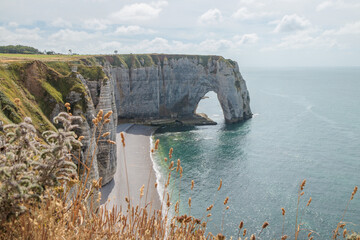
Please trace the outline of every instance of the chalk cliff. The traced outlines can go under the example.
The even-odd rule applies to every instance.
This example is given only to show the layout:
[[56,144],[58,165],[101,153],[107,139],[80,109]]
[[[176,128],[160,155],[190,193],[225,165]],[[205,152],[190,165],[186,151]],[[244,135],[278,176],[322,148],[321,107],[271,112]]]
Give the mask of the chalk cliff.
[[[250,101],[246,84],[240,73],[236,62],[216,56],[152,55],[135,55],[129,56],[131,65],[111,66],[111,74],[116,80],[115,96],[119,119],[125,120],[134,119],[143,119],[147,120],[156,119],[187,119],[195,116],[195,112],[198,104],[202,97],[209,91],[214,91],[217,95],[223,111],[226,122],[231,123],[238,122],[250,118],[252,115],[250,108]],[[112,58],[108,56],[107,60],[111,62]]]
[[[94,151],[94,145],[89,144],[93,139],[94,126],[92,120],[101,108],[105,112],[114,111],[110,123],[104,126],[103,133],[109,131],[109,139],[115,141],[118,120],[154,124],[160,124],[166,122],[177,122],[191,124],[212,124],[211,120],[196,115],[196,108],[202,97],[209,91],[214,91],[217,95],[223,111],[226,122],[233,123],[245,120],[251,117],[249,94],[236,62],[217,56],[175,55],[155,54],[138,55],[129,54],[127,55],[117,55],[82,57],[76,60],[46,62],[36,61],[21,63],[15,63],[0,67],[0,78],[2,82],[0,86],[0,121],[7,123],[21,121],[21,116],[25,114],[33,118],[37,129],[41,132],[54,127],[51,123],[52,118],[64,109],[63,104],[68,101],[72,107],[72,113],[83,117],[84,121],[76,133],[84,136],[81,157],[82,161],[86,161],[86,156]],[[109,183],[115,173],[116,167],[116,146],[101,141],[98,146],[92,167],[92,179],[103,178],[103,184]],[[14,103],[16,97],[22,97],[24,110],[18,109]]]

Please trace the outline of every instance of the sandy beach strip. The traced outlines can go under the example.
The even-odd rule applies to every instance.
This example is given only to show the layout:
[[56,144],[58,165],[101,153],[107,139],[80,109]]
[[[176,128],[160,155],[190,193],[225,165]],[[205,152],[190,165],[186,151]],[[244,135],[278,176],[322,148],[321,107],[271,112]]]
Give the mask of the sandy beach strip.
[[[161,208],[160,198],[156,188],[155,189],[156,177],[153,167],[153,163],[150,157],[150,136],[156,128],[147,126],[131,124],[120,124],[117,128],[117,134],[116,138],[117,146],[117,169],[112,181],[102,187],[101,192],[102,193],[101,204],[107,203],[107,209],[112,209],[113,206],[117,206],[117,210],[121,206],[126,209],[127,205],[125,201],[125,197],[128,196],[128,191],[126,177],[124,157],[125,155],[127,168],[130,197],[132,206],[140,205],[143,208],[145,205],[146,194],[147,198],[146,204],[150,204],[152,209],[157,210]],[[125,148],[122,146],[120,133],[124,130],[125,142]],[[140,202],[140,188],[145,184],[144,195]]]

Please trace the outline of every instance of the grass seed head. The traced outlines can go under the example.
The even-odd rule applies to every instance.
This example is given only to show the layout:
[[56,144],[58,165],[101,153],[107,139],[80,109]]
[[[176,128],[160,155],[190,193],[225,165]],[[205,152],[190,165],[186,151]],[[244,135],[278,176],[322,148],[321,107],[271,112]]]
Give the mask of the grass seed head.
[[210,211],[213,207],[214,205],[213,204],[209,206],[206,211]]
[[111,111],[110,111],[106,113],[104,117],[104,119],[107,119],[111,116],[113,112]]
[[107,133],[102,134],[103,139],[104,138],[110,135],[110,132],[105,132]]
[[301,184],[300,187],[300,188],[302,192],[304,188],[306,183],[306,179],[304,179]]
[[354,196],[356,193],[358,189],[357,185],[356,187],[355,185],[353,192],[352,193],[351,200],[353,200]]
[[194,186],[194,180],[192,180],[191,183],[191,190],[193,190]]
[[310,197],[308,201],[307,206],[309,206],[312,200],[312,197]]
[[97,115],[97,118],[100,122],[102,119],[103,115],[103,111],[104,110],[100,109]]
[[265,221],[262,226],[262,229],[264,229],[270,224],[266,221]]
[[242,220],[239,225],[239,229],[242,229],[244,224],[244,222]]
[[282,212],[283,217],[284,216],[286,212],[284,208],[281,208]]
[[220,183],[218,188],[217,191],[219,191],[221,189],[222,185],[222,179],[220,179]]
[[155,143],[155,147],[154,147],[156,151],[158,149],[159,141],[159,139],[157,139]]
[[142,185],[142,187],[140,189],[140,199],[144,194],[144,185]]
[[228,203],[229,197],[226,197],[224,201],[224,205],[226,205]]

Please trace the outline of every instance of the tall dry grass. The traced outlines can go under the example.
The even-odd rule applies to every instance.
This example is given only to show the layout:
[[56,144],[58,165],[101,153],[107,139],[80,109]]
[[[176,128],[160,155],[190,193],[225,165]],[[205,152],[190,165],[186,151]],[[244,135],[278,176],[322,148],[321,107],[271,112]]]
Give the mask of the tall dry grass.
[[[222,186],[221,179],[215,195],[213,203],[204,210],[204,214],[200,219],[191,215],[192,198],[188,198],[188,214],[180,215],[180,199],[173,205],[171,201],[172,195],[169,190],[170,180],[181,187],[183,170],[179,159],[174,163],[172,159],[173,148],[169,152],[169,157],[164,160],[168,167],[167,177],[163,183],[164,187],[161,209],[153,209],[152,204],[147,202],[149,188],[157,188],[157,184],[150,186],[148,181],[145,195],[145,184],[139,191],[140,204],[143,199],[145,204],[134,205],[129,198],[130,194],[129,182],[127,176],[127,196],[123,196],[126,200],[126,207],[115,207],[108,209],[106,205],[99,207],[100,195],[95,199],[101,186],[101,178],[90,180],[90,174],[94,159],[96,149],[99,141],[106,141],[110,144],[117,144],[108,139],[109,133],[102,133],[103,126],[109,123],[111,112],[105,113],[101,110],[93,121],[95,128],[93,135],[91,145],[95,146],[93,152],[87,155],[85,161],[81,161],[80,156],[72,152],[66,154],[66,161],[76,162],[78,167],[76,176],[68,179],[64,179],[57,184],[46,187],[39,198],[35,201],[23,198],[20,202],[13,202],[27,210],[0,222],[0,239],[32,239],[36,240],[55,239],[178,239],[226,239],[222,232],[224,223],[226,219],[226,213],[229,209],[229,197],[224,198],[221,231],[215,235],[207,231],[207,225],[212,216],[211,212],[214,206],[216,197],[220,193]],[[292,238],[299,239],[299,233],[303,231],[309,240],[317,238],[316,231],[302,228],[302,219],[312,200],[311,196],[301,212],[300,199],[303,198],[306,179],[299,185],[294,233],[285,231],[285,221],[286,209],[280,208],[283,219],[280,239],[284,240]],[[271,225],[266,221],[260,226],[257,234],[248,232],[245,224],[242,220],[239,224],[237,236],[227,239],[242,239],[249,240],[262,239],[262,233]],[[333,240],[339,237],[351,239],[360,239],[357,235],[349,235],[345,228],[346,224],[343,220],[347,210],[357,191],[357,187],[355,187],[341,219],[334,230]],[[121,132],[121,141],[126,168],[125,143],[125,136]],[[62,117],[71,118],[70,105],[66,103],[67,113]],[[158,139],[150,152],[155,152],[159,145]],[[195,186],[195,182],[191,181],[191,193]],[[6,158],[6,152],[1,152],[1,156]],[[80,136],[76,140],[80,142],[84,138]],[[174,216],[170,215],[170,211],[174,212]],[[339,229],[344,229],[341,235]],[[32,156],[36,159],[36,155]]]

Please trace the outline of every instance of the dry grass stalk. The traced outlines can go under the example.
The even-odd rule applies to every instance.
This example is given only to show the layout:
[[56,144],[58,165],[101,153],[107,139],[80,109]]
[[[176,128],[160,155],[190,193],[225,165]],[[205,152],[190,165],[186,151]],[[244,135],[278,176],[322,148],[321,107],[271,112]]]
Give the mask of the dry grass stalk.
[[350,203],[353,199],[356,193],[357,193],[358,188],[359,187],[355,186],[351,195],[350,199],[349,199],[346,207],[343,214],[341,219],[338,223],[336,229],[334,231],[333,238],[331,239],[337,239],[337,238],[339,235],[339,229],[344,227],[347,224],[343,222],[343,220],[348,209]]

